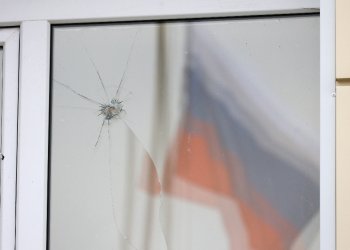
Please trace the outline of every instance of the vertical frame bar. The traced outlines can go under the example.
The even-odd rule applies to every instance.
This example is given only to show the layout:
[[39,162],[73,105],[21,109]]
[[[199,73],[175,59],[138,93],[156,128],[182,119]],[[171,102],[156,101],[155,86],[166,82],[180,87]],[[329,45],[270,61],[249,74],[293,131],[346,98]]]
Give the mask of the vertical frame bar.
[[47,21],[24,21],[21,26],[21,47],[20,64],[19,119],[18,157],[17,202],[17,223],[16,246],[16,250],[42,250],[46,249],[46,228],[47,206],[47,176],[49,105],[49,90],[50,26]]
[[335,232],[336,232],[335,223],[335,0],[321,0],[321,17],[320,22],[321,26],[320,39],[321,71],[320,102],[320,216],[320,246],[321,250],[331,250],[336,249]]
[[17,115],[18,93],[18,66],[19,44],[19,29],[2,29],[0,32],[0,43],[3,47],[3,81],[2,104],[2,142],[1,149],[2,153],[5,157],[0,166],[1,176],[1,197],[0,220],[0,250],[11,250],[15,249],[15,215],[16,193],[16,169],[17,147]]

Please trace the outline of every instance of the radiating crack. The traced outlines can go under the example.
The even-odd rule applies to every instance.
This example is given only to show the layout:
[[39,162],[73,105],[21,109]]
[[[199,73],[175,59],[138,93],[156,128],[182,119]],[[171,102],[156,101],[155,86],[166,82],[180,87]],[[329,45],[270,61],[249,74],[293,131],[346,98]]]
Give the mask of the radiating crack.
[[[98,68],[87,49],[82,43],[84,50],[98,77],[100,89],[101,87],[106,97],[106,102],[102,103],[96,100],[95,97],[90,97],[84,94],[65,83],[59,80],[53,79],[54,82],[79,98],[90,103],[94,104],[96,109],[100,113],[96,116],[102,118],[101,126],[99,128],[97,137],[94,145],[94,149],[98,149],[99,144],[101,143],[102,135],[103,134],[107,123],[108,145],[108,158],[109,192],[112,208],[113,223],[116,230],[128,247],[133,250],[142,250],[135,245],[130,237],[127,233],[124,233],[119,224],[116,213],[118,204],[113,197],[113,184],[112,153],[111,151],[112,147],[111,124],[117,122],[123,122],[132,136],[141,146],[145,155],[151,162],[152,168],[151,172],[155,172],[155,180],[151,178],[151,185],[159,186],[159,191],[157,194],[160,200],[160,204],[157,212],[158,214],[158,221],[160,224],[160,213],[163,202],[163,192],[157,168],[156,168],[153,160],[150,155],[146,150],[145,147],[123,118],[126,111],[124,108],[125,99],[120,99],[120,92],[123,87],[129,63],[134,47],[139,30],[136,31],[134,35],[120,81],[118,81],[115,92],[109,93]],[[160,225],[161,232],[166,245],[167,243],[164,233]],[[151,209],[150,213],[154,213],[154,209]],[[124,98],[129,98],[130,92],[129,95]],[[113,96],[111,100],[109,96]],[[147,201],[152,203],[154,201]],[[158,182],[155,184],[154,181]]]

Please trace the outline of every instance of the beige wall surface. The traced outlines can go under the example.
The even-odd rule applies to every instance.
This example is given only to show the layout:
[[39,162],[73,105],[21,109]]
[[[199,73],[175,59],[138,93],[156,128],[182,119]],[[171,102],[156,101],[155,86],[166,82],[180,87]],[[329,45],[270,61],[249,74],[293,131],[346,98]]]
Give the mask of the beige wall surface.
[[349,189],[350,187],[348,179],[350,175],[350,170],[349,166],[350,162],[350,154],[348,153],[350,146],[350,113],[348,108],[350,105],[350,82],[346,83],[342,82],[337,84],[337,98],[336,105],[337,109],[336,120],[336,130],[337,134],[336,139],[337,142],[336,147],[337,148],[336,155],[337,168],[336,181],[337,179],[336,185],[337,195],[336,193],[337,207],[336,211],[337,213],[337,249],[350,249],[350,242],[349,238],[350,230],[350,202]]
[[350,19],[349,15],[350,7],[350,0],[337,0],[336,3],[336,75],[337,79],[350,78],[350,45],[349,47],[350,42],[349,23]]
[[350,156],[349,152],[350,146],[350,114],[349,110],[350,102],[350,35],[348,31],[350,18],[348,14],[350,10],[350,1],[346,0],[336,0],[336,71],[337,85],[336,90],[337,94],[336,101],[336,226],[336,232],[337,250],[350,249],[350,242],[349,238],[350,230],[350,197],[348,193],[350,189],[350,183],[348,179],[350,175]]

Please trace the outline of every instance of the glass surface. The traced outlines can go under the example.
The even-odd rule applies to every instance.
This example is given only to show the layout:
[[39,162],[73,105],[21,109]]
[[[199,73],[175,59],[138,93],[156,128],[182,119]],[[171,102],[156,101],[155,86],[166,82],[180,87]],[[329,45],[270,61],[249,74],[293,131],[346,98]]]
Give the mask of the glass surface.
[[161,250],[165,249],[184,250],[240,250],[319,249],[319,20],[318,16],[231,20],[230,19],[164,23],[127,23],[111,25],[81,26],[58,26],[53,29],[53,59],[51,107],[49,250],[87,250],[106,249]]

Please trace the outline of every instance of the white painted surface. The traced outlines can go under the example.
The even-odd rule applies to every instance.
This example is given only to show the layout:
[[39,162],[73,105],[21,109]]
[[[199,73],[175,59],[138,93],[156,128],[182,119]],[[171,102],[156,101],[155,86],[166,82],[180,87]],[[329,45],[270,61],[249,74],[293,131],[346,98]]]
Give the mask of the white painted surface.
[[321,27],[320,40],[321,66],[320,106],[320,161],[321,165],[320,180],[321,184],[320,197],[320,213],[321,223],[320,240],[321,250],[331,250],[336,249],[335,238],[336,233],[335,228],[335,98],[333,95],[335,92],[335,0],[321,0]]
[[49,49],[50,35],[49,24],[45,21],[35,21],[31,22],[22,22],[21,29],[20,84],[19,105],[19,134],[17,188],[17,211],[16,250],[42,250],[46,249],[46,216],[47,184],[48,130],[49,86]]
[[0,46],[2,46],[4,50],[3,57],[3,85],[2,108],[2,145],[1,150],[5,158],[1,163],[1,197],[0,220],[0,250],[13,250],[15,246],[15,216],[16,182],[17,130],[17,108],[18,86],[18,64],[19,42],[19,29],[2,29],[0,32]]
[[219,0],[215,1],[207,0],[149,0],[145,1],[125,0],[78,0],[74,1],[66,0],[53,0],[49,1],[41,0],[30,0],[28,1],[2,1],[0,11],[0,25],[17,24],[26,20],[48,20],[55,23],[78,22],[114,21],[119,20],[137,20],[167,18],[171,18],[203,16],[222,16],[229,15],[233,16],[267,14],[298,13],[304,13],[318,11],[319,7],[319,0],[286,0],[282,1],[278,0]]

